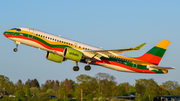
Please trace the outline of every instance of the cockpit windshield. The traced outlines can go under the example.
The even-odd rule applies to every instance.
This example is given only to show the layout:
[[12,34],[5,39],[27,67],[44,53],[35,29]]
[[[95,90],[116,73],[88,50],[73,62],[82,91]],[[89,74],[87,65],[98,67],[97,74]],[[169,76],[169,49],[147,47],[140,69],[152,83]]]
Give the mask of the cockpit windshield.
[[11,30],[21,31],[21,29],[17,28],[12,28]]

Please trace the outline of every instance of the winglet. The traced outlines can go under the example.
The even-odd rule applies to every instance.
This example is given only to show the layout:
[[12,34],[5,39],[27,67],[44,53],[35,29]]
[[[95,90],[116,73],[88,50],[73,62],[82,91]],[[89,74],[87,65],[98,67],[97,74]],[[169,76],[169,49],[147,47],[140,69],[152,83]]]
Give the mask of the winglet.
[[139,50],[147,43],[143,43],[143,44],[137,46],[132,49]]

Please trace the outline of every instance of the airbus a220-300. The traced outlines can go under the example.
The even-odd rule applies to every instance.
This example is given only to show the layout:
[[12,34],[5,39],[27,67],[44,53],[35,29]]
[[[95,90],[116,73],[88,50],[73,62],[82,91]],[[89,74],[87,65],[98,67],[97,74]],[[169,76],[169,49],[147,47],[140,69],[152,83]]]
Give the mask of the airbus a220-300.
[[143,47],[146,43],[137,46],[132,48],[122,49],[103,50],[100,48],[98,48],[84,44],[74,41],[58,36],[57,36],[40,31],[31,28],[27,28],[19,27],[17,28],[13,28],[4,32],[4,36],[12,40],[13,40],[16,45],[16,48],[14,48],[14,52],[17,52],[18,48],[18,45],[23,44],[40,49],[47,51],[46,54],[46,58],[51,61],[55,62],[60,63],[68,59],[72,60],[72,61],[77,65],[73,67],[74,72],[79,70],[78,62],[84,63],[88,64],[83,68],[88,72],[91,68],[90,64],[91,65],[97,65],[101,66],[115,70],[124,72],[139,73],[143,73],[166,74],[168,73],[168,69],[176,69],[173,67],[164,67],[158,66],[158,65],[167,49],[170,43],[171,42],[167,40],[163,40],[152,48],[147,52],[141,56],[139,57],[129,57],[121,55],[118,55],[125,52],[129,52],[131,51],[138,50]]

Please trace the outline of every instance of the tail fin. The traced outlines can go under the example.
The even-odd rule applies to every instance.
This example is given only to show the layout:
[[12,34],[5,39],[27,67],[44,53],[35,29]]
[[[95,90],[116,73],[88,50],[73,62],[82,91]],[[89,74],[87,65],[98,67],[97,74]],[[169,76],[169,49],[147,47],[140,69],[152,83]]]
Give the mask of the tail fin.
[[171,42],[167,40],[163,40],[155,46],[143,55],[139,57],[135,58],[149,63],[155,64],[153,65],[158,65],[162,58],[164,54],[170,43]]

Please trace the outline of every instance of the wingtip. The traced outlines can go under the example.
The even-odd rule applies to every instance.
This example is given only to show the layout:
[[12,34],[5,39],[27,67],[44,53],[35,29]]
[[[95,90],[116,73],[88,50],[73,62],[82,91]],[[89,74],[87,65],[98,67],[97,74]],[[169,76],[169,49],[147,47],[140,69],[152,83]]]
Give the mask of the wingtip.
[[174,67],[172,67],[172,69],[177,69]]
[[139,50],[147,43],[142,43],[144,44],[141,44],[133,48],[133,49],[138,50]]

